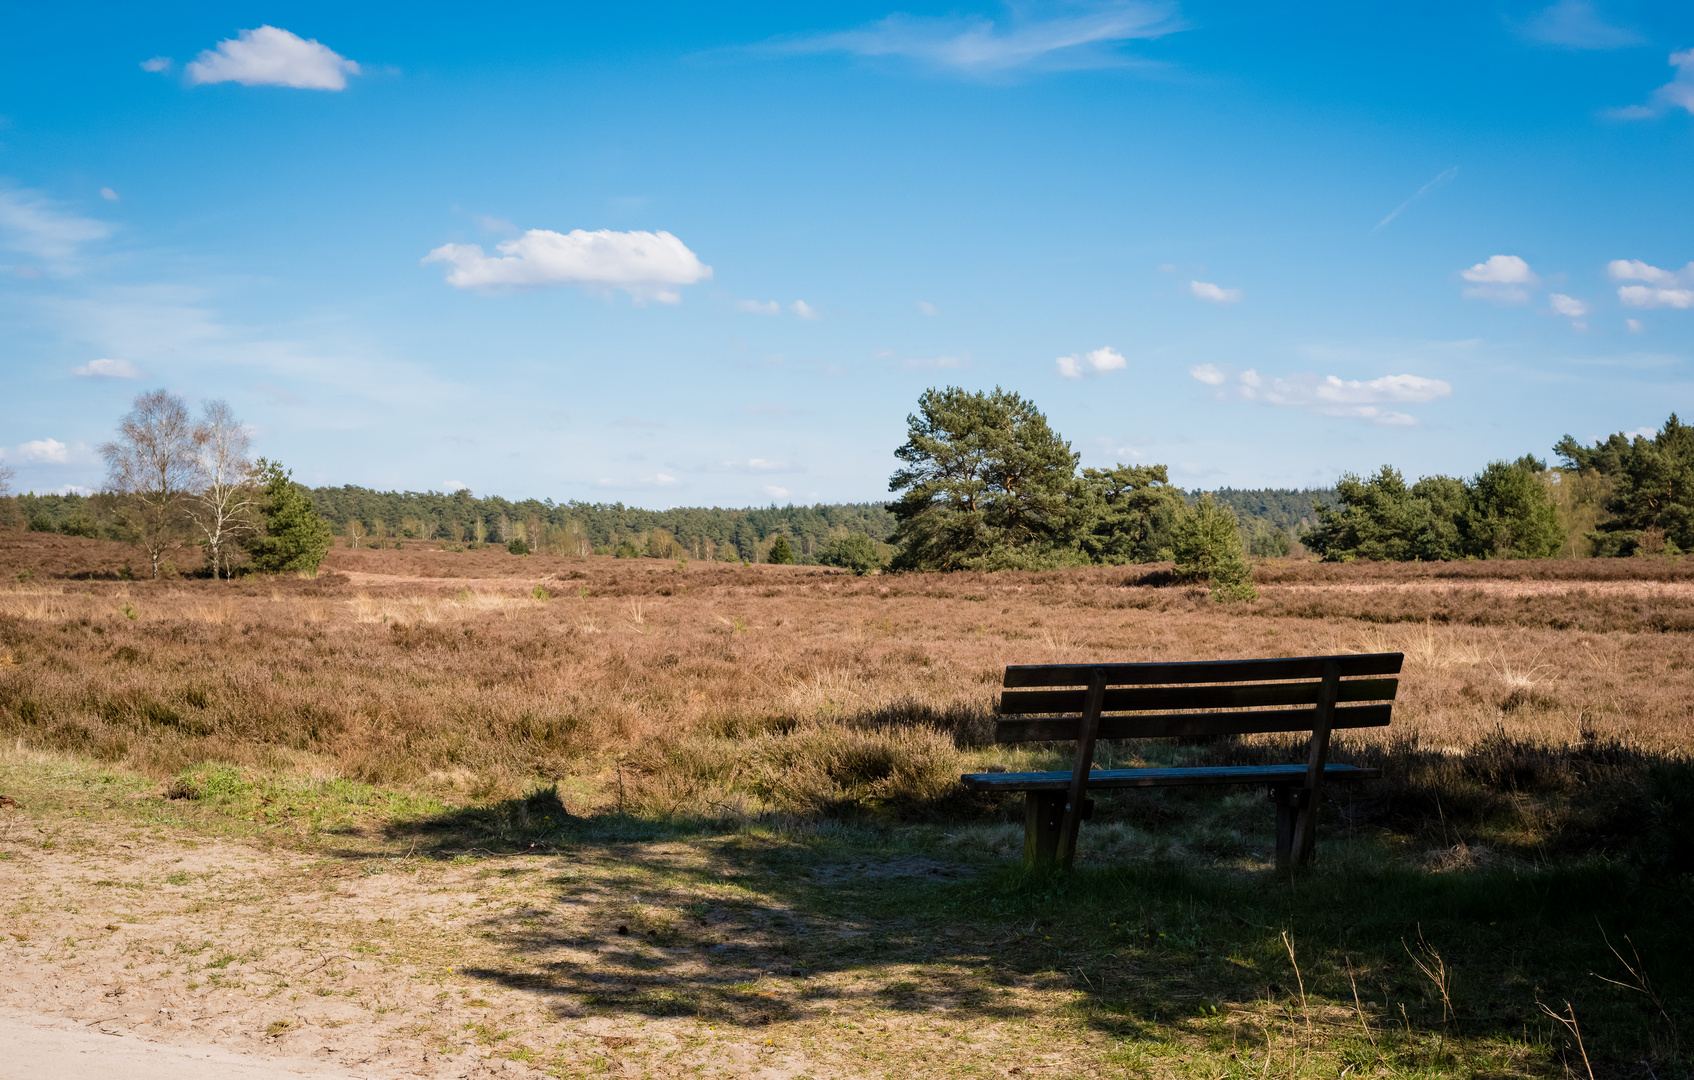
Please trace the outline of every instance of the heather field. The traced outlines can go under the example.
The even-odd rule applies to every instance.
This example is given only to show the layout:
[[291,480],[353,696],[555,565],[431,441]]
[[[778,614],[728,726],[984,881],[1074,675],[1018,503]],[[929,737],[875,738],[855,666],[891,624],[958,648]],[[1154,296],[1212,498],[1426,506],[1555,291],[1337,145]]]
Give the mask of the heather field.
[[[1688,1075],[1694,895],[1694,561],[1658,558],[1376,565],[1274,561],[1257,566],[1258,601],[1222,606],[1157,565],[1028,573],[862,576],[814,567],[509,555],[505,550],[333,549],[319,576],[125,581],[131,548],[59,535],[0,530],[0,794],[0,877],[7,881],[0,1002],[169,1042],[220,1042],[294,1065],[376,1075],[1030,1076]],[[1007,663],[1173,660],[1384,650],[1407,653],[1394,727],[1342,738],[1336,758],[1383,767],[1385,777],[1328,803],[1316,869],[1290,882],[1271,866],[1270,809],[1262,791],[1117,793],[1084,829],[1077,873],[1043,878],[1018,869],[1022,804],[963,793],[959,772],[1060,765],[1063,748],[993,746],[994,700]],[[1300,748],[1271,740],[1103,745],[1107,764],[1290,761]]]

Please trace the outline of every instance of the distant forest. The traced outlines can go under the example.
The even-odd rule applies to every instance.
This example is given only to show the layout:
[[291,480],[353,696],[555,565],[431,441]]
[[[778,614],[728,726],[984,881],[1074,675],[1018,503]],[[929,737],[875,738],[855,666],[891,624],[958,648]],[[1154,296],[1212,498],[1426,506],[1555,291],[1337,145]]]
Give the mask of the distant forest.
[[[786,537],[799,561],[808,562],[825,543],[840,536],[864,535],[881,545],[896,525],[884,502],[874,502],[734,509],[691,507],[656,511],[614,504],[529,499],[515,502],[498,496],[475,497],[471,492],[383,492],[353,485],[310,489],[313,505],[344,541],[373,544],[402,539],[429,540],[452,544],[503,543],[522,538],[532,549],[556,554],[633,553],[702,559],[763,561],[778,536]],[[1233,508],[1247,534],[1272,528],[1294,539],[1317,523],[1314,504],[1335,505],[1334,490],[1224,489],[1214,492],[1215,499]],[[107,495],[18,495],[17,509],[31,529],[94,537],[118,537]]]

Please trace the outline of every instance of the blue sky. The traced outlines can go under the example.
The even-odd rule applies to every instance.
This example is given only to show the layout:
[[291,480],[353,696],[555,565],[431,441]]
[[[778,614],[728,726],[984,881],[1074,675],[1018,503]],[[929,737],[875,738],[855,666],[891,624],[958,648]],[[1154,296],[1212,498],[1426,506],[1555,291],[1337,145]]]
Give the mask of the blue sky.
[[1006,387],[1031,397],[1089,464],[1166,463],[1183,486],[1320,486],[1389,461],[1410,475],[1473,473],[1489,460],[1656,425],[1694,400],[1694,7],[1682,3],[1362,4],[1099,3],[994,5],[585,6],[13,5],[0,15],[0,449],[23,491],[100,485],[99,446],[138,392],[165,386],[193,402],[222,397],[253,428],[255,451],[283,461],[304,481],[678,506],[883,498],[907,415],[926,386]]

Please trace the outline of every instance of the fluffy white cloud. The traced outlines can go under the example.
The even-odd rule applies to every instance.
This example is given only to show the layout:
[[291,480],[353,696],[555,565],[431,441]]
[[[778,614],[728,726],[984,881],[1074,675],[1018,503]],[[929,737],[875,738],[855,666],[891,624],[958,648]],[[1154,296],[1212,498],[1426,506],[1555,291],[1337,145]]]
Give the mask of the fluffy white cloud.
[[1010,24],[1003,26],[983,17],[916,17],[898,13],[859,30],[797,38],[770,43],[769,50],[792,53],[842,52],[865,57],[897,57],[970,74],[987,75],[1027,67],[1079,68],[1115,66],[1124,62],[1108,46],[1131,40],[1155,38],[1183,29],[1175,4],[1117,0],[1072,5],[1066,14],[1048,18],[1024,17],[1026,9],[1013,5]]
[[1670,54],[1669,63],[1677,68],[1677,73],[1673,81],[1658,89],[1654,96],[1659,100],[1694,113],[1694,48],[1682,52]]
[[1639,320],[1631,318],[1625,320],[1625,324],[1628,331],[1632,333],[1639,334],[1644,332],[1644,324]]
[[65,464],[69,462],[70,449],[67,444],[51,438],[24,442],[18,446],[16,451],[19,459],[25,462],[47,464]]
[[1448,382],[1407,374],[1391,375],[1365,381],[1305,373],[1267,378],[1253,369],[1238,371],[1208,364],[1189,368],[1192,378],[1216,389],[1221,400],[1250,400],[1273,406],[1297,408],[1323,416],[1363,419],[1386,425],[1413,425],[1418,421],[1407,413],[1381,408],[1387,404],[1425,403],[1450,396],[1453,390]]
[[156,56],[145,61],[141,62],[139,66],[145,71],[157,73],[169,70],[173,63],[172,58],[164,56]]
[[37,192],[0,187],[0,246],[24,252],[55,263],[64,263],[76,257],[81,245],[107,237],[113,232],[111,225],[63,211]]
[[741,300],[736,302],[735,309],[740,312],[771,315],[779,314],[780,309],[778,303],[774,300],[762,302],[751,300]]
[[569,234],[533,229],[512,240],[497,245],[500,256],[487,256],[480,245],[446,244],[431,251],[420,262],[446,262],[452,267],[445,280],[456,288],[486,291],[505,291],[557,286],[580,286],[599,290],[622,289],[638,300],[652,299],[665,303],[679,303],[680,295],[670,287],[711,279],[712,269],[704,264],[678,238],[667,232],[628,232],[572,230]]
[[145,376],[132,362],[123,359],[98,358],[85,365],[71,368],[70,372],[74,377],[98,380],[123,379],[140,379]]
[[305,89],[339,91],[345,88],[347,75],[360,73],[359,65],[314,40],[303,39],[284,29],[267,25],[254,29],[240,31],[237,39],[220,41],[214,50],[204,50],[185,69],[190,82],[197,84],[236,82],[245,85],[274,85]]
[[1679,271],[1664,270],[1639,260],[1613,260],[1607,266],[1608,274],[1616,281],[1636,281],[1649,283],[1645,285],[1628,285],[1619,287],[1617,291],[1620,302],[1627,306],[1639,308],[1655,308],[1664,307],[1686,309],[1694,306],[1694,261]]
[[790,306],[790,310],[798,317],[803,320],[812,321],[820,320],[822,316],[810,305],[802,300],[796,300]]
[[102,187],[99,192],[102,199],[109,201],[119,201],[119,195],[111,187]]
[[469,486],[463,482],[458,480],[447,480],[444,485],[444,492],[451,493],[461,490],[467,490]]
[[769,459],[753,457],[744,460],[736,461],[725,461],[704,467],[704,471],[716,473],[759,474],[786,473],[804,473],[805,468],[780,459]]
[[1239,289],[1223,288],[1215,284],[1196,280],[1190,282],[1190,289],[1193,295],[1201,299],[1218,304],[1232,304],[1241,300],[1244,293]]
[[1533,40],[1569,48],[1599,50],[1622,48],[1642,43],[1639,33],[1606,23],[1588,0],[1559,0],[1523,24],[1522,32]]
[[934,317],[939,315],[939,310],[936,305],[929,302],[921,300],[917,302],[917,309],[922,315]]
[[1461,272],[1461,277],[1472,284],[1464,290],[1464,296],[1502,303],[1524,303],[1529,299],[1529,288],[1539,283],[1539,277],[1534,274],[1525,260],[1515,255],[1494,255],[1487,260]]
[[1056,371],[1062,378],[1079,379],[1086,374],[1100,374],[1125,368],[1127,360],[1118,352],[1108,345],[1081,355],[1062,356],[1055,359]]
[[767,485],[762,489],[765,494],[773,498],[781,498],[789,496],[791,494],[790,490],[779,486],[771,485]]
[[1550,308],[1558,314],[1574,318],[1580,318],[1588,313],[1588,307],[1582,301],[1564,294],[1553,293],[1549,297]]

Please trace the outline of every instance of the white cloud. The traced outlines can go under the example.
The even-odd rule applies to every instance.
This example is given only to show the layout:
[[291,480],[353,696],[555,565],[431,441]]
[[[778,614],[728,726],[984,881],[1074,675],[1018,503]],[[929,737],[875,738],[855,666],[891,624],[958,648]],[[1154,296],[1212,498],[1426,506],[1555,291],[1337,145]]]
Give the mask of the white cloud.
[[774,300],[762,302],[751,300],[741,300],[736,302],[735,309],[740,312],[771,315],[779,314],[780,309],[779,304]]
[[68,464],[70,449],[65,443],[50,438],[21,443],[17,448],[17,454],[22,461],[45,464]]
[[70,372],[74,377],[98,380],[125,379],[142,379],[144,375],[133,363],[124,359],[98,358],[85,365],[71,368]]
[[1190,284],[1190,290],[1195,297],[1217,304],[1232,304],[1241,300],[1244,293],[1239,289],[1223,288],[1215,284],[1193,280]]
[[579,286],[601,290],[622,289],[639,301],[650,299],[665,303],[679,303],[680,295],[668,286],[685,285],[712,278],[712,268],[705,265],[678,238],[667,232],[628,232],[572,230],[569,234],[533,229],[515,239],[498,244],[499,258],[485,255],[480,245],[446,244],[431,251],[420,263],[445,262],[453,267],[445,280],[456,288],[484,291],[506,291],[556,286]]
[[1640,308],[1656,308],[1665,307],[1683,309],[1694,307],[1694,289],[1660,288],[1645,286],[1624,286],[1617,290],[1620,302],[1626,306]]
[[597,481],[597,486],[605,488],[628,489],[649,489],[673,487],[679,483],[678,478],[661,472],[651,476],[645,477],[632,481],[616,481],[610,478],[602,478]]
[[1220,400],[1249,400],[1273,406],[1297,408],[1323,416],[1362,419],[1385,425],[1413,425],[1419,421],[1405,413],[1380,407],[1387,404],[1426,403],[1450,396],[1453,388],[1445,381],[1407,374],[1391,375],[1365,381],[1303,373],[1267,378],[1253,369],[1238,371],[1208,364],[1190,368],[1191,377],[1217,389]]
[[255,29],[240,31],[238,38],[220,41],[215,50],[205,50],[184,69],[191,83],[198,84],[236,82],[246,85],[274,85],[305,89],[339,91],[345,88],[347,75],[360,73],[359,65],[314,40],[303,39],[286,30],[266,25]]
[[790,310],[802,320],[813,321],[821,320],[821,316],[813,307],[802,300],[796,300],[790,306]]
[[444,491],[450,494],[462,490],[467,490],[470,486],[459,480],[447,480],[444,485]]
[[1109,47],[1129,40],[1156,38],[1183,29],[1175,4],[1114,0],[1101,3],[1072,4],[1070,13],[1049,18],[1025,17],[1019,6],[1013,6],[1011,20],[1004,26],[981,16],[953,17],[922,17],[897,13],[858,30],[796,38],[771,43],[766,49],[789,53],[843,52],[864,57],[894,57],[974,75],[988,75],[1029,67],[1067,69],[1118,66],[1126,61]]
[[1499,303],[1525,303],[1529,297],[1528,289],[1539,283],[1539,277],[1533,273],[1525,260],[1515,255],[1494,255],[1487,260],[1461,272],[1461,277],[1472,285],[1463,291],[1466,297],[1488,300]]
[[1549,297],[1550,307],[1555,313],[1572,318],[1579,318],[1587,314],[1589,309],[1582,301],[1564,294],[1553,293]]
[[1644,332],[1644,326],[1641,321],[1633,318],[1625,319],[1625,324],[1628,331],[1632,333],[1639,334]]
[[1607,267],[1608,275],[1617,281],[1641,281],[1649,284],[1621,286],[1617,291],[1620,302],[1627,306],[1639,308],[1655,308],[1664,307],[1686,309],[1694,306],[1694,261],[1679,271],[1668,271],[1638,260],[1612,260]]
[[1441,184],[1457,176],[1459,169],[1457,165],[1445,170],[1429,181],[1386,216],[1371,231],[1371,235],[1385,227],[1416,201],[1429,191]]
[[1543,43],[1578,49],[1601,50],[1622,48],[1643,43],[1642,36],[1633,31],[1606,23],[1588,0],[1559,0],[1521,25],[1521,31],[1525,36]]
[[1118,351],[1108,346],[1104,346],[1081,355],[1062,356],[1055,359],[1056,370],[1061,377],[1080,380],[1085,374],[1103,374],[1110,371],[1120,370],[1126,367],[1126,360]]
[[1678,68],[1677,74],[1673,81],[1657,90],[1655,96],[1660,100],[1694,113],[1694,48],[1670,56],[1669,63]]
[[95,494],[95,488],[72,484],[60,485],[56,492],[61,495],[77,495],[85,497],[91,496]]
[[18,189],[0,188],[0,245],[58,263],[66,263],[76,256],[81,245],[107,237],[113,232],[110,225],[61,210],[52,202],[36,192]]
[[173,61],[171,57],[161,56],[156,56],[145,61],[141,62],[139,66],[146,71],[155,73],[167,71],[171,68]]
[[927,301],[919,300],[916,305],[918,311],[923,315],[932,317],[940,315],[939,309],[933,304]]
[[791,494],[790,490],[779,486],[771,485],[767,485],[762,489],[765,494],[774,498],[780,498],[789,496]]
[[1632,441],[1637,438],[1650,440],[1655,438],[1659,434],[1658,429],[1648,426],[1644,426],[1639,428],[1623,432],[1622,433]]
[[119,201],[119,195],[111,187],[102,187],[99,192],[102,199],[109,201]]

